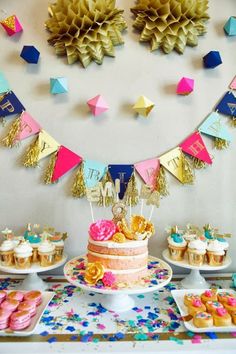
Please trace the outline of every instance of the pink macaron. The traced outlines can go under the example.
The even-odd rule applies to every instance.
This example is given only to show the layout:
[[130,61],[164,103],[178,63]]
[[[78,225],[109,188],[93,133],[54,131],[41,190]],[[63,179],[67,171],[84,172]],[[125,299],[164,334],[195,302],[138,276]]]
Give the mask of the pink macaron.
[[15,330],[22,330],[26,328],[30,325],[31,321],[31,317],[29,311],[16,311],[11,315],[9,325],[10,329]]
[[42,301],[42,296],[41,292],[36,290],[34,290],[27,292],[24,296],[24,300],[28,300],[33,301],[36,303],[36,306],[40,305]]
[[9,311],[4,309],[0,309],[0,330],[4,329],[8,327],[9,319],[11,315],[11,311],[10,313]]
[[4,309],[8,311],[12,312],[16,310],[19,304],[19,301],[11,299],[6,299],[8,300],[5,300],[1,303],[0,308]]
[[19,306],[18,307],[18,311],[28,311],[30,314],[32,318],[36,313],[36,303],[34,301],[26,300],[22,302],[21,302]]
[[11,299],[19,301],[22,301],[24,297],[24,293],[19,291],[11,291],[9,294],[8,292],[7,299]]
[[0,303],[3,302],[6,298],[7,294],[4,290],[0,290]]

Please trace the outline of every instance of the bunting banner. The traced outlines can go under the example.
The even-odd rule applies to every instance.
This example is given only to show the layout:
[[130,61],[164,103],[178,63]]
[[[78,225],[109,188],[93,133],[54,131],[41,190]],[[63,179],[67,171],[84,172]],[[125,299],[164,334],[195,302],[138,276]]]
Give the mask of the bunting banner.
[[236,117],[236,98],[234,94],[232,92],[228,91],[223,97],[217,105],[215,109],[217,111],[225,115],[230,115],[228,116]]
[[28,112],[25,111],[21,114],[20,131],[16,137],[16,140],[20,141],[27,138],[40,132],[41,128],[41,127],[32,117]]
[[123,198],[129,182],[134,170],[134,165],[132,164],[110,164],[108,167],[109,172],[112,179],[116,187],[118,186],[118,191],[116,188],[116,191],[118,194],[120,200],[124,199]]
[[184,152],[196,158],[209,164],[212,164],[212,160],[210,156],[204,143],[200,133],[197,131],[192,134],[183,142],[179,145],[183,152]]
[[171,150],[165,154],[160,157],[160,164],[165,167],[166,171],[167,170],[175,177],[181,182],[183,182],[183,169],[182,152],[180,148],[181,147],[178,147]]
[[216,112],[212,112],[206,119],[199,127],[198,129],[200,132],[210,136],[228,141],[232,141],[232,138],[227,129],[222,121],[222,117]]
[[96,161],[90,160],[85,160],[83,165],[84,175],[85,184],[87,188],[94,188],[103,177],[105,174],[107,170],[107,165],[104,164]]
[[56,181],[65,174],[72,169],[78,165],[82,162],[82,157],[76,154],[64,146],[60,146],[58,150],[54,168],[52,178],[52,182]]
[[16,96],[12,91],[9,92],[1,96],[0,97],[0,117],[6,117],[11,115],[20,114],[25,110],[24,106],[22,104]]
[[41,130],[38,136],[39,150],[38,161],[44,158],[57,151],[60,145],[54,138],[49,135],[46,131],[42,130]]
[[158,158],[154,158],[154,159],[145,160],[134,164],[135,169],[141,177],[145,183],[145,184],[150,185],[153,191],[156,188],[158,172],[160,167],[160,163]]

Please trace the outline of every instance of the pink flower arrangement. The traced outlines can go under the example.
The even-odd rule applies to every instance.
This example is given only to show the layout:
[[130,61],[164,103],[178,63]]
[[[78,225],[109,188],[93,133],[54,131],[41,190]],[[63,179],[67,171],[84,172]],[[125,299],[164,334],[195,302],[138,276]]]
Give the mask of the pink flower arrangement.
[[98,220],[98,221],[90,225],[89,232],[90,235],[93,240],[98,241],[105,241],[111,239],[114,234],[115,234],[117,230],[117,226],[116,225],[113,221],[109,220]]
[[110,287],[114,284],[116,280],[115,275],[111,272],[105,272],[103,278],[102,277],[102,281],[104,285],[105,286]]

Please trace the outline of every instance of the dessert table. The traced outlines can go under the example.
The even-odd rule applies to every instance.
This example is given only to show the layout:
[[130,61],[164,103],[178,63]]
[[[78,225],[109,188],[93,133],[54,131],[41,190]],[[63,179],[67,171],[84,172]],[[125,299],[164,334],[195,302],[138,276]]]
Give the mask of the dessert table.
[[[181,277],[174,277],[172,281],[161,290],[150,293],[133,295],[135,299],[135,307],[124,313],[109,311],[102,307],[100,302],[103,295],[87,292],[70,284],[64,278],[57,276],[43,278],[48,283],[48,289],[55,292],[54,297],[47,308],[33,335],[28,337],[0,337],[0,354],[15,353],[17,348],[23,353],[76,353],[81,352],[94,353],[103,353],[107,352],[116,353],[132,352],[139,353],[185,353],[199,353],[204,350],[217,353],[235,353],[236,343],[236,332],[218,333],[214,332],[197,334],[187,331],[184,326],[176,305],[171,294],[171,290],[180,288]],[[207,275],[207,279],[215,288],[228,288],[232,286],[231,275],[226,274],[217,276]],[[17,275],[11,278],[6,275],[0,275],[0,289],[12,289],[18,287],[22,278]]]

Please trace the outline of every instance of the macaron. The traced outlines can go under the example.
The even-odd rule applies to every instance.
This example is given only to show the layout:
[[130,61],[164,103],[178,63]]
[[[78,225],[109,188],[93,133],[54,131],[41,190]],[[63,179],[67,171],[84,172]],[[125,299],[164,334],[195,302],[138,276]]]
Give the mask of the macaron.
[[11,315],[9,325],[10,329],[15,330],[22,330],[26,328],[30,325],[31,321],[31,317],[29,311],[16,311]]
[[7,294],[4,290],[0,290],[0,305],[2,301],[3,302],[6,298]]
[[22,301],[24,297],[24,294],[22,292],[18,291],[11,291],[9,294],[8,292],[7,299],[11,299],[19,301]]
[[0,308],[4,309],[10,312],[14,312],[17,308],[19,304],[19,301],[11,299],[6,299],[8,300],[5,300],[1,303]]
[[33,317],[36,313],[36,303],[34,301],[26,300],[22,302],[21,302],[19,306],[18,307],[18,311],[27,311],[29,312],[31,317]]
[[11,312],[7,310],[3,309],[0,309],[0,330],[4,329],[8,327],[9,319],[11,315]]
[[24,296],[24,300],[28,300],[33,301],[37,304],[35,305],[38,306],[41,304],[42,300],[42,296],[41,292],[36,290],[34,290],[27,292]]

